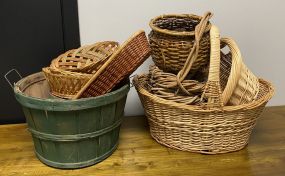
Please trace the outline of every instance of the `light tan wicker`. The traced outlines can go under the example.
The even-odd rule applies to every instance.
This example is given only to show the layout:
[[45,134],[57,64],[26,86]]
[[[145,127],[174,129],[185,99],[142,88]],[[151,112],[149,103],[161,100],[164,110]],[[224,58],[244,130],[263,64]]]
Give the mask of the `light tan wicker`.
[[86,73],[94,73],[103,65],[107,58],[111,56],[116,49],[117,49],[119,45],[117,42],[111,41],[106,41],[102,42],[98,42],[92,45],[89,45],[83,46],[77,49],[70,50],[61,55],[52,61],[51,66],[49,67],[62,70]]
[[231,61],[222,60],[221,67],[221,74],[223,79],[228,80],[225,87],[222,97],[224,104],[233,105],[238,105],[247,103],[251,102],[256,99],[258,94],[259,88],[259,81],[257,77],[251,72],[243,62],[241,54],[239,49],[237,45],[233,39],[227,38],[222,38],[221,41],[226,44],[229,48],[231,53],[232,58]]
[[70,99],[71,98],[85,85],[92,76],[92,74],[88,74],[75,72],[60,70],[55,69],[48,67],[42,69],[45,75],[50,86],[52,96],[53,95],[62,98]]
[[197,104],[201,102],[201,100],[200,96],[203,91],[204,86],[205,84],[196,80],[183,80],[180,84],[186,89],[189,94],[187,94],[182,91],[176,91],[179,90],[179,86],[177,85],[173,87],[171,86],[177,83],[177,75],[170,73],[164,72],[154,65],[151,65],[149,70],[149,74],[145,76],[147,76],[145,80],[146,80],[147,90],[159,97],[179,103],[186,104]]
[[211,53],[209,74],[205,89],[204,96],[209,101],[204,105],[185,105],[160,98],[148,92],[145,87],[145,76],[136,76],[133,81],[145,110],[146,115],[150,126],[150,131],[153,138],[158,142],[169,147],[181,150],[188,151],[211,154],[225,153],[239,150],[243,148],[247,145],[252,130],[258,118],[266,104],[273,95],[274,89],[270,83],[261,79],[259,80],[260,90],[256,99],[250,103],[234,106],[225,106],[222,102],[222,93],[220,89],[220,40],[217,27],[213,26],[211,29]]
[[[196,15],[188,14],[182,14],[180,15],[176,14],[162,15],[155,18],[151,20],[149,24],[152,30],[149,36],[149,40],[152,51],[152,56],[153,60],[157,66],[165,72],[169,72],[176,73],[182,69],[187,58],[195,43],[199,46],[199,53],[191,69],[190,74],[194,74],[200,68],[208,64],[209,60],[210,43],[209,38],[209,32],[211,25],[208,21],[211,17],[212,13],[208,12],[202,17]],[[194,30],[199,23],[206,23],[206,28],[202,32],[202,38],[197,41]]]

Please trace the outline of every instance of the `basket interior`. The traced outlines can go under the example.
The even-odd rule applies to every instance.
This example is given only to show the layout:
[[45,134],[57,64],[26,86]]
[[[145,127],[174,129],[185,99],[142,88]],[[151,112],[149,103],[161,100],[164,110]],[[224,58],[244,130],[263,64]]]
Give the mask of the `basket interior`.
[[168,16],[170,17],[167,17],[159,18],[152,23],[158,28],[165,29],[173,31],[188,31],[188,32],[196,30],[195,29],[196,25],[198,25],[200,21],[197,17],[197,19],[188,17]]
[[51,98],[55,98],[50,93],[50,88],[48,83],[43,73],[42,72],[40,73],[31,75],[26,78],[25,78],[18,84],[17,82],[16,88],[25,95],[27,96],[44,99]]
[[[256,99],[256,101],[261,101],[262,104],[263,102],[264,101],[268,101],[272,96],[274,92],[274,90],[269,82],[265,81],[261,79],[259,79],[259,83],[260,85],[258,95]],[[150,95],[155,96],[155,95],[150,92],[148,86],[148,75],[146,74],[144,74],[139,76],[135,84],[135,86],[138,86],[146,90]],[[196,106],[194,105],[188,105],[191,106]],[[227,107],[232,107],[230,106],[224,106]],[[158,96],[157,98],[159,98]],[[262,99],[264,100],[261,100]]]
[[[22,93],[27,96],[36,98],[45,99],[59,99],[59,98],[52,95],[50,89],[50,87],[43,73],[44,72],[40,72],[29,76],[20,81],[16,84],[16,90]],[[127,78],[123,80],[112,89],[112,91],[114,91],[122,87],[127,84],[129,84],[129,78]]]

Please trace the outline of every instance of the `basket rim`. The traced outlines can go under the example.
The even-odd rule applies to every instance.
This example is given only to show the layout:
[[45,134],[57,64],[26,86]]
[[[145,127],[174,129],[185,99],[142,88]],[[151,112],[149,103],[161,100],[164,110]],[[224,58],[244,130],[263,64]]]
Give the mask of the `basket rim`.
[[39,81],[46,80],[46,79],[43,72],[37,72],[39,73],[35,73],[23,78],[16,83],[15,84],[13,90],[14,88],[14,93],[17,100],[22,106],[38,109],[57,111],[63,111],[78,110],[98,107],[107,104],[114,102],[126,96],[129,91],[130,87],[129,83],[128,83],[117,89],[106,94],[95,97],[82,98],[74,100],[68,99],[56,98],[58,99],[44,98],[32,97],[25,94],[20,90],[20,86],[22,83],[35,76],[38,76],[38,80],[33,80],[35,81],[30,84],[32,84]]
[[[202,18],[203,17],[193,14],[164,14],[162,15],[156,16],[155,18],[151,19],[151,21],[149,23],[150,28],[154,31],[157,32],[174,36],[193,36],[195,35],[195,31],[194,30],[189,32],[190,31],[175,31],[167,29],[163,29],[159,27],[158,27],[153,23],[156,21],[163,18],[177,17],[184,18],[191,18],[201,20]],[[207,32],[211,29],[211,25],[210,21],[205,30],[205,32]]]
[[186,105],[167,100],[164,99],[156,96],[149,92],[144,88],[142,87],[138,81],[138,77],[142,76],[147,74],[143,74],[141,75],[136,75],[134,79],[133,78],[133,83],[135,86],[138,92],[139,93],[149,98],[153,101],[158,102],[162,104],[174,107],[180,109],[184,109],[193,111],[198,112],[210,112],[225,111],[229,112],[231,111],[235,111],[243,109],[251,109],[261,105],[262,104],[270,100],[274,94],[275,90],[272,84],[272,83],[269,82],[261,78],[259,78],[259,82],[262,84],[266,85],[267,88],[268,86],[268,92],[263,96],[257,100],[249,103],[238,105],[223,106],[222,108],[217,108],[205,109],[201,106],[195,105]]
[[[77,77],[86,77],[90,79],[92,76],[92,74],[85,73],[79,72],[75,72],[66,70],[62,70],[57,68],[49,67],[46,67],[42,68],[42,70],[43,72],[53,76],[59,76],[64,77],[68,76]],[[58,73],[53,73],[56,72]],[[53,71],[55,72],[52,72]]]

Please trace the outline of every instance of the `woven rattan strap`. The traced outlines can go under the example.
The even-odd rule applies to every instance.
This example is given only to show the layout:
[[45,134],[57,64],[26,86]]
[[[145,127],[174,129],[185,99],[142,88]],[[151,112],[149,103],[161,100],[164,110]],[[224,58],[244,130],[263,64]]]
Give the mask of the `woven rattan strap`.
[[185,63],[183,68],[178,72],[177,77],[177,83],[183,92],[184,91],[186,94],[190,95],[190,94],[185,88],[182,83],[183,80],[185,79],[189,72],[198,55],[199,47],[199,43],[206,29],[208,22],[212,15],[212,14],[213,13],[207,12],[203,17],[199,24],[195,27],[195,42],[187,59]]
[[222,108],[224,104],[223,105],[222,99],[222,95],[220,84],[220,36],[219,29],[215,26],[214,25],[211,27],[210,34],[211,48],[210,63],[208,79],[203,93],[201,98],[206,98],[207,100],[207,104],[206,104],[208,108],[216,107],[218,108]]

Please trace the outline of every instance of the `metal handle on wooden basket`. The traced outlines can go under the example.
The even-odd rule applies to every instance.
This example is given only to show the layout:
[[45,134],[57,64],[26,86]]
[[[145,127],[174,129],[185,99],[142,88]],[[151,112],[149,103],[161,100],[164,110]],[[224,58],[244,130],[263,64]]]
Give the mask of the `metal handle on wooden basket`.
[[8,71],[4,76],[5,79],[13,90],[14,86],[15,83],[12,84],[10,80],[9,80],[7,76],[14,71],[15,72],[16,72],[20,79],[22,79],[22,75],[15,69],[12,69]]
[[216,108],[223,107],[222,97],[221,93],[220,84],[220,37],[219,30],[216,26],[212,25],[210,32],[210,41],[211,45],[210,56],[210,64],[209,71],[208,80],[205,86],[204,93],[203,91],[202,97],[204,97],[208,99],[208,101],[205,105],[209,108]]

